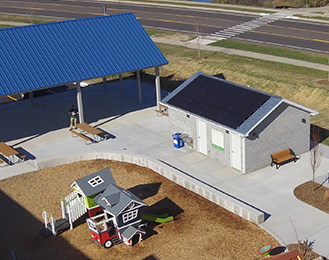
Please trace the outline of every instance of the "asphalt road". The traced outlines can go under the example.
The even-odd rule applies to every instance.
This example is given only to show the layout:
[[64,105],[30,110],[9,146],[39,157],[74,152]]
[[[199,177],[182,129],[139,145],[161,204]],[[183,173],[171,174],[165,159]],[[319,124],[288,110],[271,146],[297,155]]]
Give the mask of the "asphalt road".
[[163,6],[114,2],[82,1],[40,0],[21,1],[19,0],[2,0],[0,3],[0,13],[14,14],[51,17],[63,19],[72,19],[103,15],[102,7],[106,5],[106,14],[114,14],[128,12],[133,12],[140,22],[146,28],[154,28],[196,34],[197,31],[204,35],[216,35],[222,38],[230,38],[245,41],[285,47],[309,51],[324,54],[329,54],[329,24],[287,19],[282,16],[276,20],[268,18],[270,16],[262,16],[254,14],[225,12],[223,11]]

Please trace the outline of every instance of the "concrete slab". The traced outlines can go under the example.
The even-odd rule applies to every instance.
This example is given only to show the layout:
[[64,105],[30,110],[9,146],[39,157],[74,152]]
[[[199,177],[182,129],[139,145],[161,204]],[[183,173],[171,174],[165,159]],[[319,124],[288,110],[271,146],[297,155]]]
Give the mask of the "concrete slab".
[[184,163],[188,165],[192,165],[202,161],[204,161],[208,159],[208,157],[200,153],[196,152],[191,152],[191,153],[178,157],[177,159]]

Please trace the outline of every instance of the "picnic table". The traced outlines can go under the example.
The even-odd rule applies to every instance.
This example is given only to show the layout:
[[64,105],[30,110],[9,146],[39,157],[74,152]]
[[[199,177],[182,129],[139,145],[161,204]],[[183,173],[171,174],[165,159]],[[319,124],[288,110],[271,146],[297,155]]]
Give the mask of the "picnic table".
[[[79,133],[73,130],[69,130],[71,131],[73,135],[78,136],[86,140],[87,145],[89,140],[91,143],[106,139],[109,135],[101,130],[94,127],[84,122],[81,123],[77,124],[76,127],[77,128],[79,129]],[[89,134],[93,136],[93,138],[91,138],[84,134]]]
[[0,142],[0,153],[8,159],[10,163],[14,164],[16,163],[15,160],[15,155],[19,155],[19,152],[17,151],[13,148],[9,146],[3,142]]

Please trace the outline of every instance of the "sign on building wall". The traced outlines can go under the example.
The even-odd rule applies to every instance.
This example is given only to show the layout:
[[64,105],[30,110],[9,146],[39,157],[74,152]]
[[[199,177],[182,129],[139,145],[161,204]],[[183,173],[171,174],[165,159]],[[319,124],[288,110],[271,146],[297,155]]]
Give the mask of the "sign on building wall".
[[224,151],[224,134],[222,132],[212,129],[212,147],[219,150]]

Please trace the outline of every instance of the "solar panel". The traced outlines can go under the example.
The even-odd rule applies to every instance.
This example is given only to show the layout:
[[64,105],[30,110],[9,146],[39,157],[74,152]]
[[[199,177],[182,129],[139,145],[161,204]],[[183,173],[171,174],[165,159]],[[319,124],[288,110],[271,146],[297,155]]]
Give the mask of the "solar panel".
[[185,108],[185,107],[188,103],[192,102],[193,99],[190,97],[186,96],[182,94],[178,95],[176,95],[171,99],[170,100],[170,104],[171,104],[177,107],[184,108]]
[[224,114],[220,117],[218,121],[222,124],[232,128],[235,129],[242,123],[243,123],[244,119],[245,119],[244,116],[236,114],[232,112],[228,111],[226,111],[225,114]]
[[198,115],[235,129],[251,116],[256,110],[270,98],[268,94],[258,92],[250,88],[246,88],[225,80],[210,78],[204,75],[199,75],[172,98],[168,100],[168,104],[176,106]]

